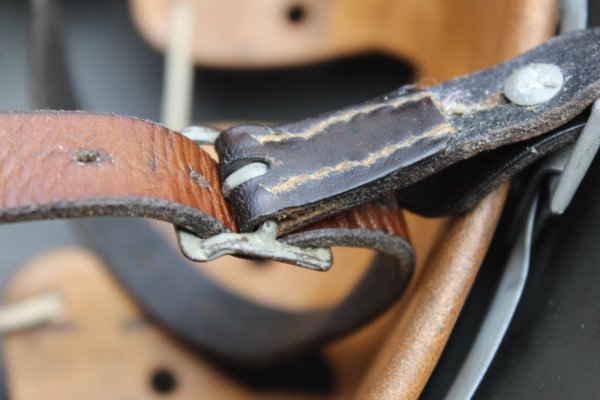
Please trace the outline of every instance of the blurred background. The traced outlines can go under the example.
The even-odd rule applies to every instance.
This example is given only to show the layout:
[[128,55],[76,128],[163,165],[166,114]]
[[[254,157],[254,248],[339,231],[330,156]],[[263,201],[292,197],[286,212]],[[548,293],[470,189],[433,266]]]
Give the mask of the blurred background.
[[[193,99],[190,120],[195,123],[224,123],[254,121],[289,121],[354,104],[395,89],[416,79],[428,85],[428,76],[417,76],[411,63],[388,52],[367,48],[363,51],[349,49],[325,61],[319,61],[317,55],[300,66],[289,66],[297,62],[274,64],[272,68],[260,68],[260,64],[240,69],[231,64],[222,69],[214,65],[196,66],[193,70]],[[61,0],[65,58],[77,105],[81,110],[122,114],[158,121],[164,120],[163,103],[165,68],[165,58],[149,30],[138,22],[138,30],[133,21],[131,3],[143,7],[144,1],[105,0],[91,1]],[[3,0],[0,4],[0,110],[35,110],[31,76],[31,11],[29,2],[21,0]],[[0,283],[3,287],[16,270],[50,251],[78,246],[82,243],[68,222],[62,220],[0,225]],[[319,30],[323,20],[311,7],[318,3],[307,1],[286,1],[275,16],[290,31]],[[600,1],[590,1],[590,26],[600,23]],[[444,371],[452,370],[452,363],[444,360],[439,364],[444,367],[433,376],[444,380]],[[434,389],[428,388],[423,398],[439,398]],[[243,16],[237,16],[231,27],[243,20]],[[224,43],[232,39],[223,37]],[[295,59],[293,53],[286,56]]]

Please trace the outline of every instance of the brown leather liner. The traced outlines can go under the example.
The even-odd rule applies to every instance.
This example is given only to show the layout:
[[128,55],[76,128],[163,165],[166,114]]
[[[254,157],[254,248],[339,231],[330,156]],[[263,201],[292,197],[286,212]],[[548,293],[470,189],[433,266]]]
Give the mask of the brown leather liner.
[[490,244],[506,198],[508,185],[504,185],[489,195],[472,210],[464,215],[451,220],[443,237],[435,246],[426,263],[426,268],[407,295],[401,314],[370,369],[356,397],[360,399],[411,399],[418,398],[441,354],[457,319]]

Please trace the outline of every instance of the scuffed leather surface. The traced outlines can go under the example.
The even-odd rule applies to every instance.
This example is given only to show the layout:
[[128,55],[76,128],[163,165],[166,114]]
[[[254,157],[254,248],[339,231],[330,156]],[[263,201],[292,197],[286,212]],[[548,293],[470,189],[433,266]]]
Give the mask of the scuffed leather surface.
[[[191,141],[159,125],[133,118],[99,114],[41,111],[43,112],[0,113],[0,221],[7,222],[37,219],[113,215],[150,217],[174,223],[205,237],[227,229],[236,229],[231,214],[221,196],[219,180],[215,164],[206,153]],[[97,154],[97,160],[87,163],[76,160],[80,154]],[[202,177],[194,180],[189,173],[193,170]]]
[[[600,94],[600,29],[576,32],[555,38],[529,52],[488,70],[452,80],[422,91],[406,87],[357,106],[297,122],[276,126],[243,125],[226,130],[217,140],[217,149],[223,158],[222,179],[247,162],[262,161],[269,165],[268,172],[235,188],[228,197],[241,230],[249,230],[266,219],[278,219],[284,232],[356,205],[409,186],[456,163],[509,144],[527,140],[550,132],[582,113]],[[547,102],[535,106],[525,107],[511,103],[503,95],[504,83],[515,70],[530,63],[548,63],[557,65],[563,72],[565,82],[560,92]]]
[[[0,222],[12,222],[37,219],[100,216],[107,215],[148,217],[163,220],[191,231],[203,238],[225,231],[237,231],[232,213],[222,195],[217,164],[197,145],[178,133],[151,122],[130,117],[79,112],[40,111],[0,113]],[[377,230],[406,238],[407,234],[401,210],[396,206],[384,208],[379,205],[366,205],[337,219],[331,219],[320,225],[320,229],[337,227]]]

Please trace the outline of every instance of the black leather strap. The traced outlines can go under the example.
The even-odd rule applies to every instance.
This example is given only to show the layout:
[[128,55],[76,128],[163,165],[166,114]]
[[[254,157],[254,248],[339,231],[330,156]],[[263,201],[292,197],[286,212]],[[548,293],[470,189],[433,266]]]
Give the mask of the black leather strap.
[[[241,230],[251,230],[264,220],[277,218],[283,233],[325,216],[409,186],[459,162],[502,147],[543,135],[562,126],[583,112],[600,94],[600,28],[558,37],[531,51],[488,70],[449,81],[425,90],[407,87],[357,106],[297,122],[274,126],[242,125],[223,132],[216,143],[223,165],[221,171],[223,179],[242,166],[252,162],[263,162],[269,166],[267,172],[234,188],[228,197]],[[527,107],[512,103],[504,95],[504,84],[512,73],[531,63],[546,63],[558,66],[564,76],[564,83],[556,96],[541,104]]]
[[[574,140],[579,125],[574,124],[539,138],[582,112],[600,92],[600,72],[597,68],[599,31],[589,31],[558,39],[510,62],[484,72],[448,82],[427,90],[408,87],[359,106],[299,122],[274,127],[244,126],[228,130],[219,139],[218,146],[223,162],[223,178],[248,162],[263,161],[270,165],[269,172],[234,189],[229,199],[243,229],[250,230],[265,219],[278,218],[286,241],[300,245],[339,244],[374,247],[387,254],[378,265],[372,268],[350,297],[333,309],[309,313],[289,313],[248,303],[216,286],[189,267],[155,234],[137,221],[109,219],[83,222],[92,244],[148,314],[189,342],[216,356],[242,363],[270,363],[312,349],[368,321],[391,304],[402,291],[410,274],[411,253],[404,242],[373,231],[355,230],[326,230],[294,231],[299,226],[418,182],[454,165],[447,173],[464,179],[463,168],[485,166],[486,173],[471,174],[461,195],[455,195],[450,187],[442,188],[442,194],[449,194],[447,202],[419,203],[418,186],[399,193],[398,198],[425,212],[437,209],[442,211],[465,209],[500,182],[543,154]],[[508,75],[518,67],[531,62],[547,62],[557,64],[566,76],[566,83],[560,94],[545,104],[530,109],[508,103],[500,90]],[[531,140],[516,147],[500,147],[527,139]],[[502,149],[491,156],[480,154],[498,148]],[[538,153],[528,154],[527,148],[534,148]],[[51,74],[42,74],[43,78],[51,81]]]
[[459,162],[396,193],[396,197],[400,203],[410,210],[423,215],[433,217],[462,213],[475,205],[480,199],[529,165],[551,152],[576,141],[585,124],[588,112],[570,122],[570,123],[543,136],[530,139],[526,141],[503,146],[495,151],[482,153],[469,159]]

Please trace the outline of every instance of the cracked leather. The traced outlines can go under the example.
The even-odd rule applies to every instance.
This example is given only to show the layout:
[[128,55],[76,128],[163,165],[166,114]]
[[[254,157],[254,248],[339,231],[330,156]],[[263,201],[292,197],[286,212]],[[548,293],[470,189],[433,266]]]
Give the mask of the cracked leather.
[[[513,143],[523,142],[549,133],[562,127],[585,110],[600,94],[600,29],[577,32],[555,38],[529,52],[488,70],[451,80],[427,89],[407,87],[357,106],[292,123],[274,126],[244,125],[231,128],[219,136],[216,146],[222,161],[221,178],[225,178],[238,168],[250,162],[265,162],[269,167],[266,174],[252,179],[233,189],[228,199],[241,230],[250,230],[267,219],[278,219],[281,233],[288,232],[313,221],[410,186],[451,166],[484,153],[488,153]],[[503,94],[503,86],[509,76],[519,68],[530,63],[548,63],[558,65],[564,76],[564,84],[556,96],[542,104],[526,107],[510,103]],[[438,203],[434,207],[446,213],[465,210],[462,206],[456,210]],[[539,146],[540,150],[550,151],[557,146]],[[428,213],[426,208],[418,205],[412,209]],[[412,206],[414,200],[402,205]],[[511,175],[519,169],[511,169]]]

